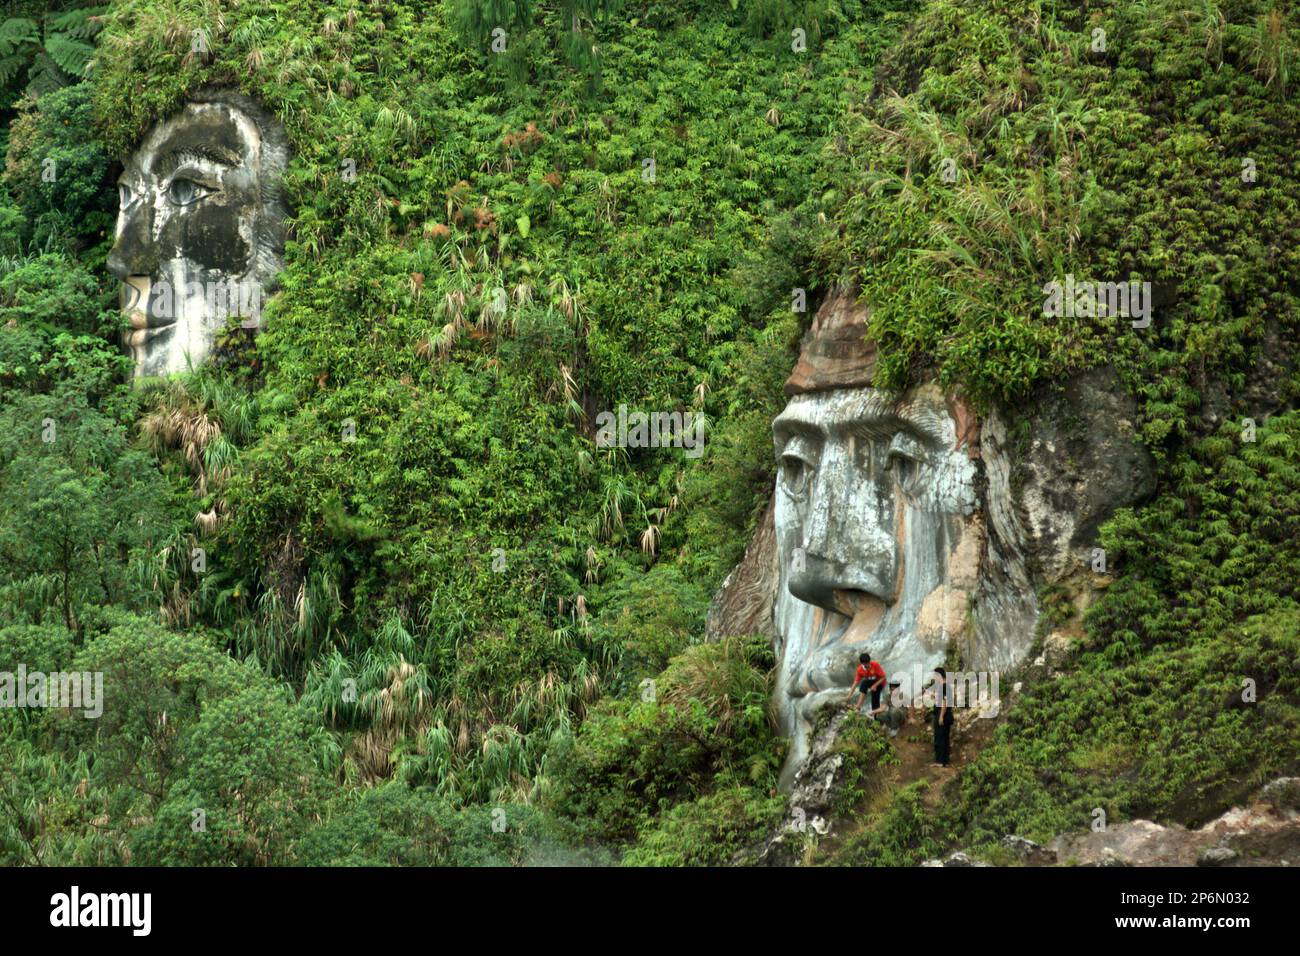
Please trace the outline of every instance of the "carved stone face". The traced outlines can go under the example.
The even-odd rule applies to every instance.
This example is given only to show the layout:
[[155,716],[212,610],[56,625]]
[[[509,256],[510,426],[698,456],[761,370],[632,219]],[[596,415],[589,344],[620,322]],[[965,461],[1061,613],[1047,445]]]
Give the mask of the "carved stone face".
[[796,752],[820,705],[847,694],[860,653],[867,649],[892,674],[939,665],[950,641],[962,630],[977,581],[983,534],[976,493],[976,466],[960,443],[959,421],[937,386],[929,384],[896,396],[868,387],[829,389],[794,395],[773,426],[779,468],[774,506],[780,581],[774,616],[781,641],[778,695],[785,698],[778,707]]
[[790,745],[781,788],[815,802],[825,783],[795,780],[809,755],[834,741],[834,732],[812,735],[820,709],[847,700],[859,654],[868,649],[900,686],[896,704],[919,698],[933,671],[952,652],[966,671],[988,673],[995,698],[997,673],[1022,663],[1033,642],[1041,611],[1037,595],[1043,586],[1057,587],[1082,611],[1107,582],[1089,567],[1099,525],[1117,509],[1140,501],[1154,491],[1154,461],[1136,437],[1137,406],[1112,369],[1098,368],[1036,391],[1023,408],[992,407],[981,422],[964,402],[926,379],[900,395],[872,388],[877,352],[869,337],[870,309],[850,286],[830,292],[805,334],[797,364],[785,387],[789,403],[773,424],[778,473],[773,494],[741,561],[723,582],[709,610],[708,637],[761,633],[771,636],[778,662],[772,705]]
[[123,307],[131,322],[124,339],[135,360],[135,378],[171,374],[201,363],[210,351],[216,334],[235,316],[246,327],[255,328],[282,261],[285,219],[278,186],[289,154],[280,126],[252,103],[232,94],[215,94],[187,105],[179,113],[156,125],[126,162],[119,180],[120,208],[108,269],[123,281]]

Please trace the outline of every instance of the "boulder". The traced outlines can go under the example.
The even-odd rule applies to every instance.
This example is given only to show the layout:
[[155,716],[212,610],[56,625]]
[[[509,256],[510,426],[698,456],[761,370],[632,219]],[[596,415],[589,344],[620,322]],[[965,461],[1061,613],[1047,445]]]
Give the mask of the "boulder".
[[1208,867],[1225,865],[1237,859],[1239,855],[1234,851],[1226,847],[1215,846],[1202,849],[1199,853],[1197,859],[1197,865]]
[[1011,850],[1025,865],[1034,866],[1050,865],[1057,862],[1055,853],[1042,845],[1023,837],[1016,835],[1006,835],[1002,841],[1003,846]]
[[919,866],[926,867],[986,867],[990,864],[975,860],[963,852],[959,851],[951,854],[946,859],[933,859],[922,862]]

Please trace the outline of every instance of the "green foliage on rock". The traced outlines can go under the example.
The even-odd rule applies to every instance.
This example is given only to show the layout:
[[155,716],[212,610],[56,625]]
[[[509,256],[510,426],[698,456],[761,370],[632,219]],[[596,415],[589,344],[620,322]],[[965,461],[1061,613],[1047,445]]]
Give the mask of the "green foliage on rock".
[[[1099,807],[1110,823],[1140,818],[1200,825],[1252,795],[1262,784],[1300,769],[1294,741],[1300,730],[1300,689],[1294,664],[1300,651],[1300,546],[1300,413],[1290,411],[1261,424],[1252,443],[1232,424],[1185,453],[1175,465],[1179,479],[1146,508],[1122,512],[1102,528],[1102,541],[1118,577],[1087,615],[1081,655],[1070,671],[1024,689],[989,744],[949,790],[926,840],[914,841],[915,814],[906,811],[905,793],[863,839],[863,844],[910,849],[888,858],[914,864],[945,845],[991,849],[1012,832],[1038,841],[1090,826]],[[858,852],[847,848],[841,859],[858,860]]]
[[[1290,172],[1300,116],[1289,73],[1300,33],[1294,10],[1267,0],[1204,3],[1195,16],[1181,2],[1049,4],[1028,0],[995,4],[930,2],[882,65],[878,91],[847,124],[832,165],[838,228],[822,242],[824,259],[857,281],[874,307],[871,331],[881,347],[881,381],[897,386],[928,364],[982,403],[1023,398],[1036,383],[1104,362],[1116,362],[1145,406],[1144,437],[1155,446],[1188,436],[1214,384],[1238,394],[1273,335],[1294,336],[1300,304],[1295,233],[1300,185]],[[1080,280],[1151,282],[1154,299],[1151,328],[1137,329],[1120,316],[1044,317],[1044,284],[1069,274]]]
[[[583,839],[632,850],[626,863],[674,860],[698,864],[717,863],[761,835],[761,827],[774,823],[785,803],[773,793],[785,745],[774,733],[769,714],[771,652],[765,640],[734,637],[691,647],[672,660],[665,672],[639,687],[639,696],[601,701],[586,718],[574,742],[552,752],[550,769],[556,809],[571,821],[575,833]],[[695,844],[708,833],[709,846]]]
[[733,857],[779,823],[787,805],[782,796],[768,795],[753,787],[734,786],[674,806],[652,825],[640,833],[637,845],[626,854],[622,863],[631,866],[718,866],[732,862]]
[[[698,635],[705,602],[738,552],[765,496],[771,451],[765,432],[797,332],[787,282],[820,287],[808,269],[820,200],[811,188],[821,149],[849,98],[867,88],[870,63],[900,25],[881,16],[908,3],[852,2],[817,10],[771,10],[757,27],[746,12],[710,4],[654,4],[615,16],[610,4],[286,4],[231,8],[217,24],[202,3],[181,3],[160,19],[151,0],[123,0],[107,16],[95,81],[95,107],[110,153],[122,154],[149,125],[204,85],[237,85],[282,118],[296,153],[285,182],[295,218],[279,295],[269,306],[251,377],[229,364],[214,377],[252,382],[257,411],[204,505],[225,502],[229,518],[206,540],[213,570],[190,596],[189,613],[226,634],[231,647],[330,706],[315,689],[351,679],[379,694],[402,661],[378,644],[391,625],[413,636],[399,653],[426,689],[400,733],[353,712],[330,719],[344,775],[358,745],[376,747],[361,776],[379,768],[469,800],[518,789],[538,773],[551,738],[573,731],[596,696],[632,687]],[[601,449],[594,442],[596,413],[622,405],[701,416],[723,453],[706,465],[679,448]],[[509,49],[526,59],[527,83],[452,25],[479,31],[508,13]],[[575,26],[599,47],[599,79],[566,48]],[[176,403],[221,417],[201,396],[207,372]],[[808,13],[808,54],[791,48],[788,25]],[[727,281],[731,274],[781,276],[782,287]],[[639,597],[635,623],[622,617],[630,594]]]
[[[783,748],[767,716],[771,653],[760,639],[701,644],[707,600],[742,551],[771,487],[770,426],[803,322],[790,297],[851,279],[871,301],[884,385],[901,385],[929,366],[983,406],[1022,399],[1036,383],[1111,360],[1143,404],[1142,434],[1162,462],[1160,498],[1115,518],[1102,533],[1117,579],[1090,617],[1077,670],[1028,690],[988,749],[933,812],[917,786],[881,803],[875,780],[889,750],[875,728],[852,724],[840,744],[851,768],[841,804],[881,804],[836,862],[909,864],[951,845],[988,846],[1011,830],[1040,838],[1088,824],[1090,811],[1200,821],[1270,775],[1295,771],[1297,430],[1294,411],[1263,422],[1253,446],[1227,420],[1294,403],[1300,197],[1293,167],[1295,13],[1269,0],[1187,4],[814,0],[735,2],[246,2],[118,0],[100,21],[46,18],[29,4],[0,30],[0,100],[6,122],[0,220],[0,666],[100,668],[112,703],[101,722],[32,709],[1,712],[0,861],[21,863],[494,864],[569,859],[551,823],[597,859],[636,864],[719,865],[760,840],[785,809],[774,788]],[[227,329],[210,366],[161,386],[132,390],[102,257],[114,207],[110,164],[197,89],[236,86],[282,119],[295,150],[285,186],[295,212],[282,283],[257,340]],[[1043,283],[1065,277],[1153,283],[1154,323],[1042,317]],[[595,415],[621,406],[699,415],[708,449],[598,447]],[[35,64],[58,82],[19,102]]]

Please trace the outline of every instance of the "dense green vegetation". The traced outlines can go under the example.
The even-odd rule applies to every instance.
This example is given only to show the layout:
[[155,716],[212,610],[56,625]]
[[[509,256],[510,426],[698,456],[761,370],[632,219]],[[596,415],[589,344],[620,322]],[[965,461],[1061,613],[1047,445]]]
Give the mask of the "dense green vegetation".
[[[722,663],[688,655],[660,678],[667,698],[642,705],[640,684],[700,639],[709,594],[740,553],[770,476],[770,422],[801,319],[789,309],[792,286],[819,287],[809,266],[821,199],[813,184],[822,149],[849,101],[866,95],[872,62],[904,23],[890,2],[794,5],[640,4],[619,14],[579,4],[578,28],[599,46],[598,70],[574,43],[572,5],[537,4],[510,21],[509,55],[497,56],[471,4],[225,5],[126,1],[107,11],[90,79],[21,103],[7,157],[7,237],[15,256],[7,283],[41,295],[7,295],[3,342],[8,468],[3,485],[13,504],[3,621],[16,627],[62,625],[74,647],[91,651],[102,638],[85,623],[105,603],[142,616],[122,623],[150,657],[151,616],[207,653],[228,652],[294,701],[293,713],[264,705],[288,775],[304,749],[340,795],[319,804],[320,790],[282,795],[269,768],[267,813],[292,805],[327,829],[348,814],[367,813],[380,834],[405,812],[399,782],[435,817],[443,810],[543,803],[584,770],[551,755],[599,752],[602,726],[613,751],[597,759],[611,794],[642,747],[679,755],[661,807],[711,798],[736,818],[731,829],[688,805],[657,830],[658,804],[620,828],[573,836],[600,843],[654,830],[653,856],[671,859],[701,825],[735,834],[769,820],[782,802],[770,796],[781,747],[765,716],[767,656],[745,644]],[[126,387],[103,260],[113,200],[107,162],[198,87],[236,84],[282,117],[296,153],[286,181],[296,216],[281,289],[256,345],[232,333],[205,370],[147,390]],[[131,797],[111,780],[91,780],[115,800],[105,835],[62,853],[194,860],[183,807],[220,797],[172,776]],[[594,412],[620,404],[706,416],[713,454],[696,462],[679,449],[597,450]],[[219,823],[233,841],[201,852],[247,861],[306,858],[289,830],[274,847],[257,843],[265,823]],[[180,742],[236,705],[202,690],[190,726],[176,716],[178,764],[203,762]],[[85,441],[39,445],[44,418],[70,429],[65,392],[103,450],[87,462]],[[703,708],[673,693],[675,666],[718,681],[716,704]],[[67,547],[27,553],[30,529],[76,512]],[[36,467],[68,471],[58,508],[25,496]],[[63,774],[100,744],[80,739],[46,757]],[[24,725],[13,746],[43,744],[42,727]],[[793,17],[806,32],[807,49],[790,48]],[[38,175],[51,154],[61,174],[50,183]],[[643,720],[645,741],[615,739]],[[28,816],[41,819],[43,800],[26,794]],[[581,744],[572,736],[603,697]],[[333,844],[313,835],[313,860]]]
[[[837,204],[838,231],[822,239],[822,253],[872,291],[874,334],[882,346],[885,381],[898,382],[930,362],[981,402],[1024,397],[1033,384],[1105,361],[1115,362],[1146,405],[1145,436],[1158,452],[1170,437],[1184,439],[1217,381],[1233,395],[1242,390],[1266,332],[1294,337],[1298,316],[1296,246],[1288,241],[1300,210],[1300,185],[1291,173],[1300,118],[1290,77],[1300,27],[1293,10],[1274,2],[934,3],[910,28],[909,41],[881,66],[882,94],[849,119],[836,151],[845,186]],[[1150,281],[1156,301],[1151,329],[1137,329],[1120,317],[1043,318],[1044,283],[1067,276],[1104,281]]]
[[[844,812],[869,797],[875,813],[837,862],[908,863],[943,848],[1086,826],[1095,805],[1111,815],[1202,819],[1268,776],[1295,769],[1299,473],[1295,413],[1261,422],[1255,443],[1240,441],[1241,396],[1293,404],[1298,380],[1257,381],[1262,342],[1284,361],[1298,322],[1300,192],[1291,155],[1300,130],[1291,72],[1300,22],[1271,0],[1052,3],[885,0],[278,2],[119,0],[103,10],[70,4],[53,18],[23,7],[0,30],[0,114],[6,121],[0,216],[0,668],[103,670],[109,707],[97,722],[56,711],[0,710],[0,855],[14,863],[472,864],[579,858],[640,864],[724,864],[764,835],[785,810],[773,787],[784,749],[767,716],[771,651],[751,638],[701,644],[708,598],[740,555],[771,484],[771,426],[802,324],[790,296],[850,278],[869,290],[887,385],[931,367],[982,404],[1020,399],[1035,385],[1111,359],[1143,404],[1142,434],[1162,461],[1161,496],[1103,531],[1118,579],[1089,617],[1076,671],[1028,692],[934,820],[913,786],[882,799],[870,780],[890,750],[869,726],[846,734]],[[207,367],[168,383],[133,390],[105,258],[116,204],[112,161],[196,89],[235,85],[282,118],[295,152],[286,183],[294,214],[282,285],[256,343],[232,329]],[[1155,322],[1143,331],[1117,319],[1044,320],[1042,283],[1066,275],[1154,283]],[[703,415],[709,450],[597,448],[594,415],[619,404]],[[1258,704],[1232,704],[1244,677],[1256,680]]]

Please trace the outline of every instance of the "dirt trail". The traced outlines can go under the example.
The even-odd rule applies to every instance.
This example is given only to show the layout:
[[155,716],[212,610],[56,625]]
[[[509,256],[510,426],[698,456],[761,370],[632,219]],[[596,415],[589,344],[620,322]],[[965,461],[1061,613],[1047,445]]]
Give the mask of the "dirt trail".
[[942,789],[964,767],[975,759],[989,739],[998,721],[994,719],[976,719],[963,726],[953,725],[950,749],[950,764],[947,768],[933,766],[934,754],[933,736],[928,711],[918,711],[909,714],[908,721],[893,740],[899,763],[888,767],[891,787],[900,787],[922,779],[931,783],[924,794],[924,804],[931,809],[938,803]]
[[941,801],[943,791],[962,769],[974,760],[990,739],[999,722],[998,718],[972,719],[961,716],[952,729],[949,767],[933,767],[934,752],[929,709],[909,711],[907,722],[892,740],[898,761],[885,769],[886,785],[878,790],[861,805],[836,822],[831,833],[818,849],[817,856],[823,860],[833,857],[837,849],[866,826],[874,810],[880,808],[891,792],[918,780],[929,782],[922,799],[927,810],[934,810]]

